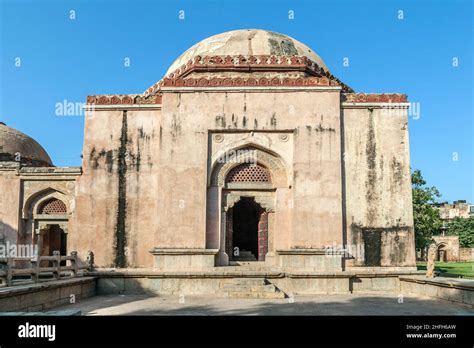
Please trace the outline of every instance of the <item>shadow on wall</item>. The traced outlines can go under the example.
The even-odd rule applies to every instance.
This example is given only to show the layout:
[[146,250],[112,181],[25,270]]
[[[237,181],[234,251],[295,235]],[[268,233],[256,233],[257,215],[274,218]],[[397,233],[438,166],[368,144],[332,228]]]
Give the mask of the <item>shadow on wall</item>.
[[[22,242],[19,240],[17,230],[12,227],[11,225],[7,224],[0,220],[0,258],[6,258],[10,256],[18,256],[16,255],[12,255],[13,250],[10,248],[14,245],[18,245],[16,244]],[[21,261],[15,261],[15,267],[21,268],[25,268],[25,262]],[[6,267],[4,263],[0,264],[0,269]],[[27,252],[33,252],[33,250],[29,247]],[[18,252],[17,247],[14,251]]]
[[[12,243],[16,243],[17,241],[17,230],[15,229],[10,225],[5,223],[0,219],[0,245],[4,245],[8,242]],[[1,257],[3,257],[3,255],[0,256]]]

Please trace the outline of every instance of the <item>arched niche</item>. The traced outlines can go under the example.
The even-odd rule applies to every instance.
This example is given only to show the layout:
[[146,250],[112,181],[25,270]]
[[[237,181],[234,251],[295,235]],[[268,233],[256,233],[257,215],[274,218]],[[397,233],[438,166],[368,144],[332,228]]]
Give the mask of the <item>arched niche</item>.
[[[233,206],[243,199],[251,199],[262,208],[262,218],[265,222],[259,220],[259,226],[266,226],[261,235],[264,235],[267,241],[267,255],[263,258],[268,265],[274,263],[274,225],[276,210],[276,203],[277,191],[291,189],[291,182],[289,172],[283,159],[273,151],[251,144],[245,144],[240,147],[224,150],[219,157],[213,156],[212,169],[208,178],[206,248],[220,249],[217,258],[217,264],[221,266],[228,265],[232,258],[228,254],[229,250],[225,249],[231,239],[233,219]],[[228,180],[229,176],[233,176],[238,168],[253,169],[254,180]]]
[[37,245],[40,251],[45,245],[45,236],[52,231],[60,229],[63,233],[61,238],[63,241],[65,251],[66,249],[66,238],[68,232],[69,218],[71,214],[71,205],[67,196],[61,192],[52,188],[47,188],[33,194],[25,200],[22,210],[22,216],[25,228],[23,234],[27,240],[24,241]]
[[448,245],[446,244],[447,243],[441,242],[436,245],[436,260],[440,262],[443,262],[447,261]]
[[246,144],[241,147],[230,149],[224,152],[218,157],[214,159],[211,168],[211,174],[208,180],[208,186],[213,187],[225,187],[225,180],[230,171],[235,167],[245,163],[252,163],[265,167],[270,173],[272,179],[271,182],[273,188],[282,187],[287,187],[291,186],[290,176],[287,167],[281,157],[267,149],[263,149],[252,144]]
[[65,215],[69,216],[71,212],[71,208],[69,200],[65,194],[57,190],[51,188],[47,188],[31,195],[25,202],[22,209],[22,218],[26,220],[36,218],[38,214],[38,210],[41,205],[45,202],[52,199],[57,199],[63,202],[66,207],[67,211]]

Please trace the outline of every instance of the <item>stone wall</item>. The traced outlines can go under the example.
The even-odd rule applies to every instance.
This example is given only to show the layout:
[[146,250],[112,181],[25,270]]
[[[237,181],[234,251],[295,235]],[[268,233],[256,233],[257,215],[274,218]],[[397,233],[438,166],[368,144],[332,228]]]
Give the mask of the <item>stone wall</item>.
[[[218,248],[221,227],[218,222],[220,205],[219,191],[208,188],[216,154],[251,144],[270,152],[284,163],[288,179],[285,186],[279,185],[274,196],[275,215],[272,219],[272,251],[289,249],[322,248],[328,245],[353,244],[364,245],[365,258],[361,261],[349,261],[348,266],[385,267],[415,266],[406,108],[391,114],[379,104],[344,102],[341,112],[340,87],[315,87],[297,90],[290,88],[237,89],[213,88],[191,90],[187,87],[163,87],[162,105],[140,106],[104,106],[91,111],[86,118],[83,163],[83,175],[79,178],[76,198],[77,212],[70,239],[71,247],[82,253],[92,250],[101,250],[96,256],[97,266],[152,267],[151,248]],[[281,135],[290,140],[281,142]],[[215,134],[221,138],[216,143]]]
[[0,289],[0,312],[26,311],[31,312],[46,310],[54,307],[71,303],[72,295],[75,302],[88,297],[95,296],[96,292],[96,286],[95,279],[90,277],[84,277],[67,280],[52,281],[48,282],[10,287]]
[[[206,235],[206,214],[213,214],[206,207],[206,182],[208,174],[208,131],[223,132],[224,140],[221,146],[231,146],[249,135],[243,132],[259,131],[257,136],[271,138],[263,133],[291,131],[294,135],[294,149],[287,154],[272,147],[278,156],[291,160],[288,166],[293,182],[289,192],[277,189],[275,220],[275,249],[321,247],[334,241],[341,242],[341,210],[339,104],[339,90],[291,91],[235,91],[195,92],[164,91],[163,102],[163,139],[160,181],[164,190],[163,197],[179,196],[189,209],[173,210],[171,205],[162,203],[160,211],[164,213],[158,234],[165,238],[171,225],[178,228],[175,244],[203,247],[207,237],[216,240],[215,236]],[[182,224],[192,219],[192,227]],[[173,185],[163,185],[173,179]]]
[[252,270],[242,271],[224,268],[214,268],[213,270],[203,271],[163,271],[131,270],[121,270],[117,271],[101,270],[89,273],[97,278],[97,294],[142,294],[146,293],[153,294],[200,295],[219,295],[226,291],[222,284],[232,281],[237,284],[242,283],[244,290],[249,279],[264,280],[268,284],[272,284],[289,296],[299,294],[318,294],[341,293],[347,294],[357,292],[377,291],[398,294],[400,290],[399,276],[415,275],[417,273],[404,270],[397,272],[362,272],[340,271],[322,272],[288,271],[268,270],[264,271]]
[[459,248],[459,261],[472,262],[474,262],[474,248]]
[[436,244],[438,248],[438,254],[436,260],[441,262],[440,258],[442,258],[442,252],[445,252],[446,261],[450,262],[451,261],[455,262],[461,260],[460,250],[459,243],[459,236],[433,236],[433,239]]
[[161,134],[159,122],[160,110],[121,110],[113,109],[88,111],[85,124],[83,159],[83,175],[78,179],[76,195],[77,214],[73,218],[73,228],[69,241],[72,247],[84,257],[89,249],[94,251],[96,256],[95,263],[100,266],[152,266],[152,255],[148,252],[155,244],[155,232],[157,228],[159,213],[157,202],[160,189],[158,182],[159,157],[161,140]]
[[384,109],[380,104],[354,103],[343,103],[342,123],[344,138],[344,165],[343,169],[344,185],[345,238],[348,245],[364,245],[364,258],[348,261],[348,266],[388,267],[393,266],[415,266],[415,255],[410,176],[407,119],[407,108],[389,107]]
[[0,196],[1,194],[0,203],[0,244],[11,243],[17,243],[17,235],[19,219],[20,193],[20,181],[17,175],[17,169],[15,168],[8,169],[4,168],[0,168]]
[[[219,297],[226,296],[226,285],[231,278],[236,283],[247,284],[252,279],[256,281],[265,279],[267,284],[272,285],[284,293],[286,297],[297,295],[369,293],[379,292],[392,294],[399,299],[401,295],[412,295],[442,299],[474,306],[474,281],[462,279],[444,278],[428,278],[406,272],[397,273],[365,273],[341,272],[309,273],[297,272],[293,273],[275,272],[249,272],[245,273],[227,272],[201,272],[187,273],[183,272],[147,273],[137,271],[125,273],[113,272],[114,273],[100,272],[97,284],[97,293],[101,295],[108,294],[140,294],[177,295],[181,296],[194,295],[211,295]],[[243,285],[243,289],[250,291],[251,287]]]
[[96,109],[86,117],[83,164],[83,173],[78,183],[73,231],[70,235],[70,245],[82,255],[89,250],[100,250],[96,255],[96,265],[101,266],[113,266],[152,267],[150,249],[154,247],[169,248],[196,248],[215,247],[218,241],[217,230],[206,217],[214,213],[209,207],[207,189],[210,166],[209,132],[223,132],[226,139],[221,146],[229,146],[257,130],[272,143],[270,132],[292,133],[292,148],[278,153],[286,160],[292,183],[290,188],[283,188],[276,194],[275,248],[323,247],[327,244],[342,241],[341,192],[340,174],[341,160],[339,124],[339,88],[307,91],[268,91],[164,92],[162,110],[134,109],[107,108]]
[[402,293],[407,294],[414,294],[447,300],[449,301],[462,303],[474,306],[474,281],[465,279],[443,278],[427,278],[423,276],[402,276],[400,279],[400,288]]

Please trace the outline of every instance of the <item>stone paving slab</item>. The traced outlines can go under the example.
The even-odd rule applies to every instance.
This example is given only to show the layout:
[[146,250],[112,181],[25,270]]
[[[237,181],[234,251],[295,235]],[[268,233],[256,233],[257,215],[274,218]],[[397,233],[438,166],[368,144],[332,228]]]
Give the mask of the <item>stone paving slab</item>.
[[469,306],[426,297],[408,296],[403,296],[403,303],[399,303],[400,299],[397,294],[363,293],[364,294],[296,296],[292,298],[280,299],[226,299],[201,296],[169,296],[137,295],[106,295],[93,297],[72,305],[66,305],[56,309],[80,309],[84,315],[362,315],[474,315],[474,309]]
[[45,311],[43,312],[0,312],[0,316],[79,316],[81,315],[81,311],[77,309],[66,309],[64,310]]

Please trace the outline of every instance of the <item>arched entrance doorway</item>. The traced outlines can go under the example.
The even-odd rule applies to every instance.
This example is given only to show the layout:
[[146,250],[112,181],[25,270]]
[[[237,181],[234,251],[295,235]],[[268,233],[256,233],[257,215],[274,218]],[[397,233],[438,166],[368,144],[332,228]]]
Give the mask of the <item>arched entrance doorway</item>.
[[[61,255],[67,255],[67,233],[62,229],[60,224],[48,224],[42,226],[39,232],[36,236],[36,243],[38,247],[39,256],[53,256],[54,251],[59,251]],[[48,261],[42,261],[42,266],[47,266],[51,263]],[[66,265],[66,261],[61,261],[61,265],[64,266]]]
[[60,255],[66,255],[67,251],[67,236],[65,232],[61,228],[58,224],[54,224],[45,226],[41,231],[40,236],[41,241],[39,243],[40,247],[41,245],[40,255],[45,256],[49,256],[53,255],[53,251],[60,251]]
[[[40,256],[52,256],[54,251],[59,251],[61,255],[67,255],[67,231],[65,218],[67,215],[67,207],[63,201],[55,197],[51,197],[44,200],[38,204],[35,215],[38,226],[38,233],[36,236],[36,243],[38,247],[38,252]],[[62,262],[65,266],[65,261]]]
[[223,192],[224,198],[224,206],[226,225],[225,232],[225,251],[230,261],[265,261],[268,250],[269,233],[268,222],[268,214],[273,212],[273,205],[275,189],[273,187],[271,174],[268,168],[262,164],[258,163],[240,163],[230,170],[225,178],[225,188]]
[[31,196],[26,202],[23,214],[27,228],[31,235],[26,241],[35,245],[36,251],[39,256],[52,256],[54,251],[59,251],[61,255],[67,255],[67,240],[69,213],[69,205],[66,197],[61,192],[49,189]]
[[242,197],[232,208],[228,210],[227,217],[229,225],[227,231],[227,247],[230,261],[264,261],[268,250],[268,213],[255,201],[254,197]]
[[283,197],[289,189],[288,173],[282,159],[274,153],[252,145],[236,148],[231,148],[226,152],[219,152],[214,158],[209,177],[207,217],[206,248],[218,248],[219,252],[216,259],[216,266],[228,266],[231,261],[261,261],[272,266],[275,262],[274,234],[275,210],[277,200]]
[[437,253],[437,261],[444,262],[448,261],[447,260],[447,247],[445,244],[441,244],[438,246]]

